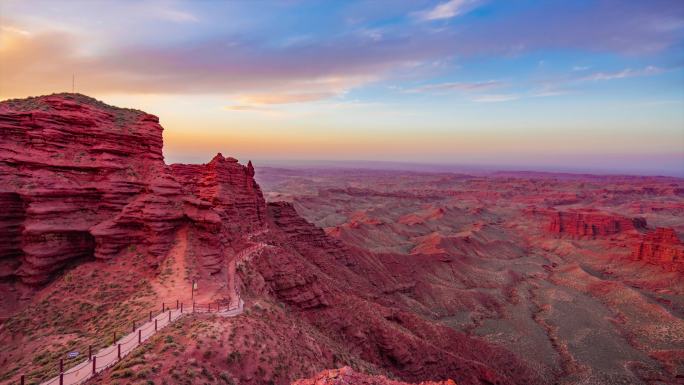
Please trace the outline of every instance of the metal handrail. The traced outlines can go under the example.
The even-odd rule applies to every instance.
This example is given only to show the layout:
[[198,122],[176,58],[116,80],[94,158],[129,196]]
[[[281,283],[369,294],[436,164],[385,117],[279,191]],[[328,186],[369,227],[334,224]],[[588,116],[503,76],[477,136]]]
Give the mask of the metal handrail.
[[[65,385],[76,385],[83,384],[97,373],[114,365],[121,360],[108,358],[115,353],[120,353],[121,359],[129,354],[157,332],[180,318],[184,315],[192,312],[199,313],[209,312],[209,306],[215,303],[201,304],[194,303],[193,309],[186,312],[182,311],[182,304],[177,301],[178,306],[175,308],[172,306],[164,307],[164,311],[158,313],[151,318],[149,316],[139,323],[137,322],[133,325],[141,325],[134,328],[132,332],[121,339],[102,349],[96,354],[92,354],[89,347],[90,357],[86,360],[77,363],[72,367],[46,382],[41,385],[51,385],[58,384],[61,376]],[[219,303],[217,307],[217,312],[222,312],[240,309],[241,301],[239,290],[235,289],[238,294],[238,304],[232,308],[229,301],[225,308]],[[77,373],[83,370],[89,371],[82,374],[86,377],[81,378],[81,373]],[[157,330],[151,329],[156,321],[157,323]],[[96,365],[104,361],[110,361],[103,365]],[[63,377],[67,375],[72,375],[70,380]],[[93,369],[87,368],[93,364]],[[205,309],[201,309],[204,305]],[[96,360],[100,362],[92,362]]]

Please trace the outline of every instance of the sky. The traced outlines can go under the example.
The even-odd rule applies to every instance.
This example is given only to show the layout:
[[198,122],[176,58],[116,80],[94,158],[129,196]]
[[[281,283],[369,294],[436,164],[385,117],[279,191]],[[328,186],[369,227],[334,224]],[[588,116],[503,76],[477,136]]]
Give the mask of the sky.
[[74,73],[76,91],[122,107],[138,108],[158,116],[163,126],[166,162],[207,162],[218,152],[260,165],[304,161],[378,161],[487,166],[494,168],[671,175],[684,176],[684,2],[680,0],[523,0],[223,1],[68,1],[0,0],[0,100],[70,91]]

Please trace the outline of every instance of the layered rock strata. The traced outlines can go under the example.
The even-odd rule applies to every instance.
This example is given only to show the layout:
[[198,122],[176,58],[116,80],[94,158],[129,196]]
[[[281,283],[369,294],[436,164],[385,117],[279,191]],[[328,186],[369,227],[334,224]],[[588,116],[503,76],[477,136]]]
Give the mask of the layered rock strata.
[[559,211],[554,211],[549,214],[549,221],[548,230],[552,233],[581,238],[585,237],[590,238],[609,236],[621,233],[632,232],[638,230],[642,230],[646,228],[646,220],[640,217],[634,218],[630,218],[594,211],[569,211],[565,212]]
[[684,272],[684,245],[679,238],[673,229],[659,227],[643,235],[639,241],[634,245],[632,255],[633,259],[643,261],[664,267],[668,270]]
[[0,102],[0,201],[7,209],[0,216],[0,278],[17,278],[28,284],[38,285],[48,282],[52,274],[69,264],[84,259],[111,259],[130,247],[142,247],[153,258],[162,258],[171,247],[176,229],[189,222],[206,244],[197,257],[208,272],[219,272],[226,264],[225,258],[234,255],[232,245],[241,234],[263,226],[266,208],[262,193],[255,181],[253,166],[241,166],[236,160],[218,155],[206,165],[165,165],[162,151],[162,128],[157,117],[137,110],[113,107],[80,94],[57,94],[48,96]]

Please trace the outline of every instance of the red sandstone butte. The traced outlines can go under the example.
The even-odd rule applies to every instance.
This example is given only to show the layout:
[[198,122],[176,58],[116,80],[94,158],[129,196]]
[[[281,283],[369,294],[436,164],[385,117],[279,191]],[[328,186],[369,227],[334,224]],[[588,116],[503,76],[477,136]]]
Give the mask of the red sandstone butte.
[[649,263],[664,267],[669,270],[684,272],[684,246],[673,229],[660,227],[645,234],[633,248],[632,259],[645,261]]
[[172,246],[173,236],[179,226],[190,225],[204,246],[196,256],[207,273],[219,271],[221,262],[233,258],[233,246],[245,232],[256,230],[264,225],[265,203],[261,190],[254,180],[254,170],[251,164],[244,166],[219,154],[206,165],[165,165],[162,153],[162,130],[157,117],[137,110],[113,107],[81,94],[55,94],[0,103],[0,203],[4,208],[0,215],[0,278],[17,278],[28,284],[39,285],[48,282],[53,274],[67,265],[82,259],[112,259],[130,244],[142,245],[151,257],[149,264],[158,263]]
[[[339,369],[325,370],[319,373],[313,377],[308,379],[302,379],[294,381],[291,385],[412,385],[408,383],[391,380],[383,376],[375,376],[358,373],[353,370],[349,367],[344,367]],[[417,385],[457,385],[452,379],[444,381],[427,381],[421,382]]]
[[548,230],[552,233],[574,237],[583,237],[592,238],[609,236],[627,232],[632,232],[646,229],[646,220],[640,217],[634,218],[629,218],[617,215],[593,211],[552,211],[549,215],[549,223]]

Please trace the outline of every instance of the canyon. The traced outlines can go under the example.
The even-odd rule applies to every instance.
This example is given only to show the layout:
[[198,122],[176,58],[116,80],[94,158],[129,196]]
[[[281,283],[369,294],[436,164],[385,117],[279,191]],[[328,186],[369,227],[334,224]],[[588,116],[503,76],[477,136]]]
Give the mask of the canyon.
[[426,319],[506,349],[541,376],[543,383],[568,384],[678,384],[684,377],[684,284],[681,267],[684,202],[683,181],[679,178],[614,175],[586,175],[530,172],[414,172],[410,171],[258,167],[257,179],[269,200],[287,200],[303,217],[357,252],[373,253],[383,266],[372,270],[376,283],[390,276],[396,283],[383,289],[383,295]]
[[479,173],[256,167],[218,153],[205,164],[165,164],[163,153],[163,130],[157,117],[137,110],[114,107],[81,94],[58,94],[0,102],[0,217],[0,384],[14,384],[22,373],[35,383],[56,375],[60,356],[130,330],[130,325],[161,301],[245,303],[245,313],[233,318],[203,316],[185,317],[111,370],[88,383],[227,384],[402,384],[406,383],[445,384],[676,384],[684,379],[684,220],[684,181],[678,178],[527,173]]

